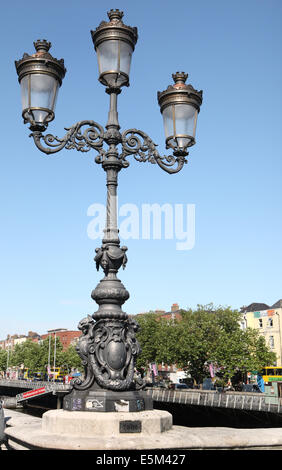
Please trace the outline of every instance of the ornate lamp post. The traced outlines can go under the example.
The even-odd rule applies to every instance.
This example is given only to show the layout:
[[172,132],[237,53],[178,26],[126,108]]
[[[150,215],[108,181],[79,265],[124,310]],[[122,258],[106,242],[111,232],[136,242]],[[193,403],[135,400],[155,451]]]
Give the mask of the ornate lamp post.
[[[195,135],[197,119],[202,101],[202,93],[185,83],[188,75],[182,72],[177,72],[172,76],[175,83],[162,92],[158,92],[158,100],[163,117],[166,139],[166,148],[173,150],[170,156],[161,156],[158,152],[156,146],[149,136],[141,130],[131,129],[120,132],[117,109],[117,97],[124,86],[129,86],[129,76],[131,59],[138,36],[137,29],[125,25],[122,20],[123,14],[120,10],[112,10],[108,12],[109,22],[103,22],[91,33],[94,46],[98,56],[99,80],[105,87],[110,97],[108,120],[105,129],[97,122],[89,120],[81,121],[70,127],[63,138],[43,133],[54,118],[55,105],[58,91],[66,72],[64,61],[53,58],[49,51],[51,44],[45,40],[39,40],[34,43],[36,53],[32,55],[24,54],[23,58],[15,63],[21,88],[24,123],[29,123],[34,142],[38,149],[48,155],[53,154],[63,149],[75,149],[84,153],[94,149],[98,154],[95,159],[96,163],[101,164],[106,173],[107,183],[107,214],[102,246],[96,249],[95,259],[97,270],[102,269],[105,275],[91,294],[99,307],[95,313],[81,320],[78,327],[82,332],[77,349],[85,368],[85,377],[83,382],[73,382],[73,391],[64,398],[64,408],[70,410],[116,411],[119,405],[130,411],[149,409],[153,406],[142,390],[144,383],[134,379],[135,362],[140,348],[135,336],[139,325],[122,310],[122,306],[130,295],[116,275],[121,267],[125,267],[127,260],[126,247],[121,247],[118,233],[116,200],[118,181],[118,173],[129,166],[128,156],[133,155],[137,161],[157,164],[169,174],[178,173],[187,161],[188,148],[195,144]],[[104,150],[104,143],[109,147]]]

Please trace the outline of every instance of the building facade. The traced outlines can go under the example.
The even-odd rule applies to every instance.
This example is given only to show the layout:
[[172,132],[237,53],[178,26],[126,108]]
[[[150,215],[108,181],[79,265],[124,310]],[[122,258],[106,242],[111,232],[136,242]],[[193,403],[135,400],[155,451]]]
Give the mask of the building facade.
[[47,334],[41,335],[41,339],[42,341],[50,337],[51,336],[54,338],[59,339],[63,347],[63,350],[65,350],[71,345],[75,345],[78,341],[78,340],[81,335],[81,331],[75,330],[74,331],[61,328],[61,329],[48,330]]
[[281,367],[282,365],[282,299],[271,306],[262,303],[254,303],[241,308],[242,316],[242,326],[245,328],[249,327],[257,330],[265,339],[268,346],[276,355],[276,366]]
[[39,342],[40,340],[40,336],[39,334],[35,332],[29,331],[27,336],[23,335],[13,334],[15,335],[7,335],[7,339],[0,340],[0,349],[8,350],[12,350],[18,344],[20,344],[28,340],[32,340],[34,342]]
[[23,335],[7,335],[7,338],[3,340],[0,340],[0,349],[9,350],[13,350],[16,345],[24,342],[28,340],[31,340],[38,343],[50,337],[50,336],[55,337],[60,340],[64,350],[66,350],[71,344],[74,345],[78,342],[78,340],[81,335],[81,331],[75,330],[74,331],[61,328],[59,329],[48,330],[46,334],[40,335],[34,332],[29,331],[27,336]]

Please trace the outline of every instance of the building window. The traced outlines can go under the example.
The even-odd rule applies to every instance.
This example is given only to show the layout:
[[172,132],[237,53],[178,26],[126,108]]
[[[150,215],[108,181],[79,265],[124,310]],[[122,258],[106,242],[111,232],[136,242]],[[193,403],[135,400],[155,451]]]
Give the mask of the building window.
[[275,337],[271,336],[269,338],[269,346],[272,350],[274,347],[274,338]]
[[268,325],[269,327],[273,327],[273,320],[274,319],[270,318],[268,320]]
[[263,320],[261,319],[259,319],[259,327],[262,328],[263,326]]

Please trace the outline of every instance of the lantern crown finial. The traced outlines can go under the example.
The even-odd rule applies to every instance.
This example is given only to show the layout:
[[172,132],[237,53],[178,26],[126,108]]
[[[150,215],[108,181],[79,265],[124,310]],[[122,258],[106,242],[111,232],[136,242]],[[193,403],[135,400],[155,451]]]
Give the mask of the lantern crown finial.
[[36,50],[36,52],[41,52],[48,53],[48,52],[52,45],[50,41],[49,43],[46,39],[40,40],[42,39],[39,39],[33,43]]
[[120,9],[114,9],[116,10],[111,9],[107,14],[110,21],[122,21],[122,19],[124,15],[123,11],[118,10]]
[[172,77],[176,85],[177,84],[185,84],[186,81],[188,77],[188,74],[184,72],[177,72],[174,74],[172,74]]

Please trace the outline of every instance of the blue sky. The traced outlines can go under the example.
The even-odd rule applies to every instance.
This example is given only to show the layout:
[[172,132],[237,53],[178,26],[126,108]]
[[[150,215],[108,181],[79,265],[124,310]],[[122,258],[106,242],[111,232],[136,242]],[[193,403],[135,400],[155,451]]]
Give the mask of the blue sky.
[[1,148],[1,236],[0,305],[1,319],[0,340],[13,333],[25,334],[30,330],[43,333],[52,328],[76,329],[79,319],[98,310],[89,294],[103,276],[96,271],[93,259],[100,241],[88,238],[87,228],[91,219],[87,212],[92,203],[105,204],[105,173],[94,161],[95,151],[84,154],[65,150],[51,157],[44,156],[35,146],[21,118],[20,92],[14,64],[25,52],[33,53],[33,40],[44,38],[52,42],[51,53],[58,58],[64,57],[67,73],[58,97],[55,121],[49,125],[49,132],[62,137],[65,128],[83,119],[92,119],[105,126],[108,110],[108,96],[97,79],[97,62],[90,35],[111,8],[123,9],[125,24],[138,27],[139,37],[132,61],[130,85],[118,98],[120,123],[123,130],[134,127],[146,131],[157,144],[160,153],[166,153],[163,126],[156,95],[172,83],[171,74],[179,70],[189,72],[188,82],[203,92],[203,103],[198,121],[197,142],[190,152],[188,165],[177,175],[168,175],[155,165],[137,162],[130,156],[131,165],[120,174],[119,204],[195,204],[195,246],[192,250],[178,251],[174,240],[126,240],[129,261],[126,270],[119,273],[119,277],[130,292],[130,298],[123,307],[126,312],[132,314],[157,309],[169,310],[174,301],[184,308],[209,303],[239,308],[252,302],[264,302],[270,305],[282,298],[281,147],[281,84],[282,4],[280,0],[215,0],[179,1],[174,4],[166,0],[136,2],[127,0],[112,2],[51,0],[40,8],[38,1],[15,1],[6,3],[1,12],[1,101],[2,105]]

